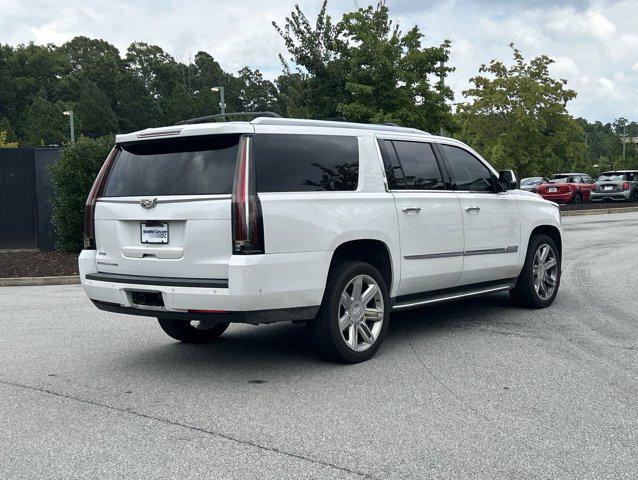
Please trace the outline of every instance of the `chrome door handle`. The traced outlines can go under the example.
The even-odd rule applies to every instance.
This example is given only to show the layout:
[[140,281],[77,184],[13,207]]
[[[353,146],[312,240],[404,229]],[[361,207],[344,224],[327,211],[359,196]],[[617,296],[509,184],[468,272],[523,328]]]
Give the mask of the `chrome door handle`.
[[470,207],[466,207],[465,210],[467,212],[474,212],[478,213],[480,211],[480,207],[476,206],[472,206]]
[[419,207],[413,206],[409,206],[407,207],[403,207],[401,208],[402,212],[407,213],[416,213],[420,212],[421,208]]

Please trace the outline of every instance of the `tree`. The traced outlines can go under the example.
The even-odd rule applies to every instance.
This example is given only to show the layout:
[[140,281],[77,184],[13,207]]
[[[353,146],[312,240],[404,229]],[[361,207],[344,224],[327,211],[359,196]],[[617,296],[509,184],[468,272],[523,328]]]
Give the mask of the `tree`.
[[16,142],[9,142],[7,141],[7,137],[8,135],[6,131],[0,131],[0,148],[14,148],[18,147],[18,143]]
[[239,73],[239,79],[241,86],[239,96],[239,100],[241,104],[241,111],[276,111],[278,108],[278,94],[276,86],[268,80],[264,80],[263,76],[259,70],[252,70],[248,67],[244,67]]
[[446,75],[453,69],[439,65],[448,61],[450,42],[426,48],[422,44],[423,35],[416,25],[404,34],[396,23],[390,19],[388,8],[384,2],[348,13],[336,25],[325,11],[328,3],[324,0],[314,27],[297,5],[282,27],[273,24],[283,39],[290,55],[290,61],[297,67],[294,73],[284,60],[284,72],[277,82],[281,89],[288,109],[316,118],[343,116],[350,120],[364,122],[391,122],[438,132],[442,128],[449,130],[453,128],[452,115],[444,100],[453,98],[452,91],[438,81],[438,75]]
[[509,67],[497,60],[481,66],[478,75],[469,80],[474,85],[463,93],[472,102],[459,105],[457,118],[460,126],[459,137],[472,145],[497,168],[512,168],[519,176],[548,175],[564,170],[590,170],[589,155],[582,126],[567,113],[566,104],[576,96],[576,92],[566,87],[566,81],[553,79],[549,73],[549,66],[554,62],[548,57],[543,55],[526,62],[520,51],[511,44],[515,64]]
[[26,116],[26,125],[25,136],[26,144],[30,146],[36,146],[66,143],[69,139],[69,134],[68,119],[63,113],[66,109],[65,104],[60,101],[53,103],[49,102],[44,96],[37,96],[27,109]]
[[82,84],[78,101],[74,108],[74,111],[78,120],[78,131],[85,135],[93,138],[113,133],[118,130],[118,123],[115,115],[111,108],[111,104],[105,92],[98,87],[95,83],[88,81]]
[[114,138],[110,136],[101,137],[96,139],[80,136],[75,143],[66,145],[62,150],[61,158],[51,169],[53,182],[56,194],[53,201],[53,213],[52,220],[55,226],[56,238],[56,248],[63,251],[78,252],[82,249],[83,239],[84,210],[87,197],[93,183],[101,167],[113,146]]

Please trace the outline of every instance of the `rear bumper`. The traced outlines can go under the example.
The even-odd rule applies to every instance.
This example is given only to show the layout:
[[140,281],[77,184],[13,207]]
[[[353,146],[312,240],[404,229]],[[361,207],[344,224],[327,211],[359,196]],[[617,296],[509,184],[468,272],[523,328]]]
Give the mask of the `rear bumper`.
[[590,195],[590,199],[595,202],[598,201],[628,201],[630,198],[631,190],[624,190],[626,191],[612,192],[592,192]]
[[309,307],[302,307],[286,309],[276,309],[255,311],[235,312],[217,312],[213,313],[191,312],[185,312],[150,309],[146,309],[142,307],[125,307],[118,304],[93,300],[94,305],[99,309],[105,311],[130,315],[153,317],[160,319],[187,320],[200,320],[236,323],[263,324],[274,323],[282,321],[300,321],[309,320],[315,317],[319,309],[319,306]]
[[546,193],[540,194],[544,199],[558,203],[568,203],[572,200],[573,196],[572,191],[567,193]]
[[[79,261],[80,279],[86,294],[101,309],[121,313],[159,317],[184,318],[196,319],[197,311],[207,310],[223,313],[224,321],[256,323],[269,323],[286,320],[306,320],[314,317],[321,303],[331,258],[331,252],[307,252],[284,254],[232,256],[228,267],[229,279],[198,279],[151,277],[96,271],[95,251],[85,250],[80,254]],[[160,292],[165,306],[159,309],[133,304],[132,291]],[[206,313],[205,315],[220,315],[221,313]]]

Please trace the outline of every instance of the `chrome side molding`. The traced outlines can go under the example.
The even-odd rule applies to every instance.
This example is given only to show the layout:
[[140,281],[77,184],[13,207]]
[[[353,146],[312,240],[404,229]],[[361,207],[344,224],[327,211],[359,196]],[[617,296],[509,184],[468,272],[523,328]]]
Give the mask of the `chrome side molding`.
[[482,249],[461,251],[441,252],[443,253],[426,254],[406,255],[403,259],[410,260],[427,259],[442,258],[462,256],[487,255],[492,254],[501,254],[518,253],[519,248],[516,244],[502,248],[498,248]]

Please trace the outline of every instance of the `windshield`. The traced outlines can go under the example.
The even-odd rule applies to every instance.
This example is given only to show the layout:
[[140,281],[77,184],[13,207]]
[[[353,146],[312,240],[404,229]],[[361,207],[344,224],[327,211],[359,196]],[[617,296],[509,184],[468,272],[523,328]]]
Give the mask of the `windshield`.
[[533,185],[538,184],[542,182],[542,177],[533,177],[529,178],[525,178],[521,180],[521,184],[522,186],[529,185]]
[[624,179],[624,174],[612,173],[604,173],[602,174],[601,174],[597,181],[623,181]]

